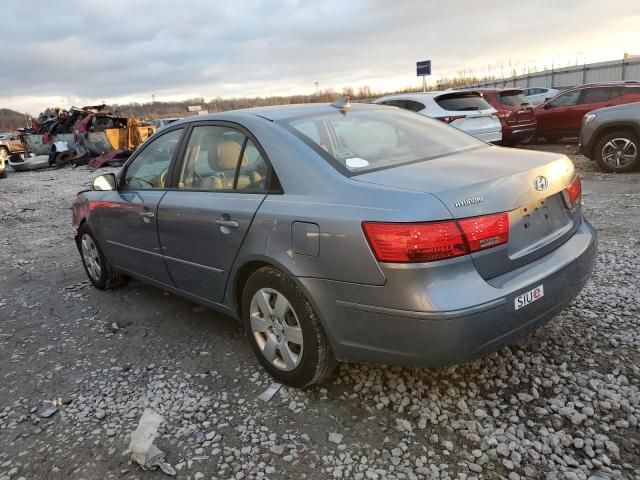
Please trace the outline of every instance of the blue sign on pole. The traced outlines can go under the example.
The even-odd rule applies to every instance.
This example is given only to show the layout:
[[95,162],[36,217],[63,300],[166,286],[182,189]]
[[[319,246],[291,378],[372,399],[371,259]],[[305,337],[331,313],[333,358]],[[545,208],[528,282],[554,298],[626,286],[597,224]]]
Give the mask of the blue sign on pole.
[[416,63],[417,69],[417,76],[422,76],[431,75],[431,60],[427,60],[423,61],[420,61]]

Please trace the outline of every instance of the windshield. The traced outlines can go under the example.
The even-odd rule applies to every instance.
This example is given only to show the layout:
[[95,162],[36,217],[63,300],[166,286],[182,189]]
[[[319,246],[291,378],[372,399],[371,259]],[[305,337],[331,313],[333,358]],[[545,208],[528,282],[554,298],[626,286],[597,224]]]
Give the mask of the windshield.
[[343,113],[338,110],[330,113],[300,117],[284,121],[294,132],[345,174],[350,175],[431,159],[475,148],[486,147],[485,143],[473,137],[443,123],[418,114],[393,108],[382,108],[354,110]]

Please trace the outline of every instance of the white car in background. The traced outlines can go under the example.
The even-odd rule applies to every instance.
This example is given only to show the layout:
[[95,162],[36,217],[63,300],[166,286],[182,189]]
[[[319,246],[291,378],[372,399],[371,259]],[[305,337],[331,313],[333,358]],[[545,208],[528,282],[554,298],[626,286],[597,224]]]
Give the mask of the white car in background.
[[442,121],[479,139],[493,143],[500,143],[502,139],[502,127],[496,111],[483,97],[481,93],[473,91],[462,91],[448,90],[444,91],[390,95],[377,99],[373,103],[398,107],[416,112],[422,115],[434,118]]
[[551,88],[539,87],[531,87],[523,90],[524,96],[528,99],[533,106],[538,105],[543,103],[547,100],[556,96],[560,91],[556,89]]

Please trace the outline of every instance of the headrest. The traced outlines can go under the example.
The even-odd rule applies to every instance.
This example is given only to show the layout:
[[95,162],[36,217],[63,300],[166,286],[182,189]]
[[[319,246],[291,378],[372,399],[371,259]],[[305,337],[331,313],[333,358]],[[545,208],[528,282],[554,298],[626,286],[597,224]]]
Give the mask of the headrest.
[[[238,159],[242,148],[241,145],[233,141],[226,141],[217,145],[217,148],[210,146],[208,153],[208,158],[210,166],[213,170],[219,171],[232,170],[236,168]],[[245,165],[248,163],[248,158],[245,152],[242,159],[242,164]]]

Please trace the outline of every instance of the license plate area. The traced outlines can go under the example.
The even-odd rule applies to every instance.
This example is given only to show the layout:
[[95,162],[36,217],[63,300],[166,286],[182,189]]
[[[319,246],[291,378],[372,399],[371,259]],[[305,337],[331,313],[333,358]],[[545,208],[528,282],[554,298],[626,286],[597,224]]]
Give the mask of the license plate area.
[[556,194],[510,212],[509,216],[510,226],[508,254],[512,261],[537,249],[552,241],[563,234],[566,230],[571,228],[572,221],[565,208],[560,194]]
[[514,309],[518,310],[525,307],[534,302],[544,297],[544,287],[542,284],[522,294],[515,297],[514,302]]

